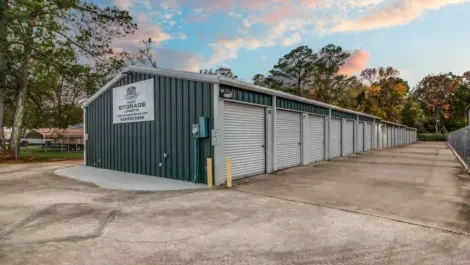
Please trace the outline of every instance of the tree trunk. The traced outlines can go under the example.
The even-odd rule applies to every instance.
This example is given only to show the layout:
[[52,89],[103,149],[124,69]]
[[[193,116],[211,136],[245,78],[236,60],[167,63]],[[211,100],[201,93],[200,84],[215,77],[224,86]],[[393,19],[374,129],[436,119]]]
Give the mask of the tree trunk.
[[5,147],[4,134],[4,105],[6,94],[6,77],[7,69],[6,56],[8,47],[7,38],[7,23],[5,14],[8,7],[8,0],[0,0],[0,155],[2,154]]
[[[11,157],[18,158],[20,150],[21,137],[21,133],[23,125],[24,112],[25,104],[27,99],[28,89],[29,72],[30,66],[30,61],[32,49],[31,45],[33,45],[32,41],[26,41],[26,45],[24,47],[24,52],[22,66],[19,83],[20,83],[20,88],[18,92],[13,127],[9,147],[9,152]],[[28,36],[31,36],[33,32],[33,28],[30,24],[30,32],[28,32]]]
[[440,111],[438,107],[436,107],[436,111],[435,120],[436,118],[435,125],[435,132],[436,134],[439,133],[440,129],[439,131],[440,114]]

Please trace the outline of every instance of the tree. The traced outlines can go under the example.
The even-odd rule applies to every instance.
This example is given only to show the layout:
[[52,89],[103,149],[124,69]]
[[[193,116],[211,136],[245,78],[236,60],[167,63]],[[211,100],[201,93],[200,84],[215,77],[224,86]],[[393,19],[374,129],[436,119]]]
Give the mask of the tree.
[[272,80],[279,84],[282,84],[282,88],[292,89],[292,93],[299,95],[304,91],[310,89],[311,80],[310,76],[314,68],[314,65],[317,59],[317,55],[307,46],[300,46],[282,57],[269,73],[270,73]]
[[357,110],[372,114],[391,121],[397,122],[401,122],[401,114],[409,88],[407,82],[400,78],[400,74],[399,71],[390,66],[385,68],[383,67],[366,69],[361,72],[361,76],[366,83],[366,84],[362,92],[357,95]]
[[417,95],[416,91],[413,91],[408,98],[405,103],[403,109],[401,113],[402,118],[401,123],[408,126],[412,127],[417,128],[419,132],[425,131],[425,123],[427,119],[425,111],[421,107],[420,101]]
[[6,14],[11,19],[7,25],[11,33],[7,39],[21,55],[21,60],[17,62],[19,66],[18,86],[16,98],[16,106],[13,124],[13,129],[9,149],[10,154],[15,156],[19,151],[20,134],[22,130],[25,106],[30,88],[30,80],[32,64],[39,63],[53,67],[62,71],[67,71],[67,65],[62,62],[62,58],[56,56],[58,50],[66,50],[83,55],[98,61],[108,54],[111,41],[116,37],[122,37],[134,32],[136,27],[127,11],[122,11],[117,8],[101,8],[94,4],[75,0],[27,0],[15,2],[7,9]]
[[263,86],[265,86],[266,79],[264,75],[262,74],[255,74],[255,76],[253,76],[252,80],[254,85]]
[[4,137],[4,109],[5,99],[7,91],[6,84],[6,79],[8,71],[7,55],[8,47],[8,37],[7,26],[8,20],[7,15],[7,11],[9,7],[9,0],[0,0],[0,156],[3,152],[5,144]]
[[350,53],[343,51],[341,46],[337,46],[333,44],[329,44],[319,50],[318,58],[314,63],[314,68],[312,72],[313,86],[312,91],[316,99],[325,103],[336,104],[342,100],[338,99],[343,96],[347,90],[350,82],[354,82],[354,79],[349,79],[343,75],[338,75],[339,69],[345,63],[346,59],[350,57]]
[[425,77],[419,82],[418,87],[424,103],[434,116],[434,127],[435,133],[440,133],[443,128],[443,119],[448,119],[451,114],[451,105],[457,89],[461,85],[459,78],[451,73],[446,74],[430,75]]
[[214,75],[218,75],[233,79],[238,79],[238,76],[234,74],[230,68],[222,67],[220,67],[214,71],[211,69],[200,70],[200,73],[205,74]]

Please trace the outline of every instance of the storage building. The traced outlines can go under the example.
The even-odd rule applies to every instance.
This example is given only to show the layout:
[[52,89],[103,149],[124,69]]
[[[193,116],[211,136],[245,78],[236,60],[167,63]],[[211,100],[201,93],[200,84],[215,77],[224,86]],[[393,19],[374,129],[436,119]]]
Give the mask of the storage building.
[[213,158],[214,185],[220,185],[226,181],[226,157],[232,161],[232,177],[236,179],[260,174],[362,152],[377,148],[384,148],[414,142],[413,136],[405,142],[403,136],[405,129],[415,130],[399,124],[383,121],[378,117],[349,110],[220,76],[152,68],[128,67],[84,103],[85,151],[85,165],[101,168],[201,183],[207,183],[207,158]]

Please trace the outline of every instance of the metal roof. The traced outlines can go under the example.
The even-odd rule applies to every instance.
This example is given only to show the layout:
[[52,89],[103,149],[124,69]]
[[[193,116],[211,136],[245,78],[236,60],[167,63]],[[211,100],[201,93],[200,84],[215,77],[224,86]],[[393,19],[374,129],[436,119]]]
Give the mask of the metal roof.
[[[382,120],[382,118],[375,116],[342,108],[340,107],[304,98],[287,93],[251,84],[245,82],[216,75],[210,75],[198,73],[158,68],[128,66],[122,72],[117,75],[110,81],[100,89],[92,96],[83,103],[83,107],[87,106],[102,94],[108,90],[109,88],[126,74],[130,72],[136,72],[160,75],[163,76],[181,78],[192,80],[226,85],[242,89],[249,90],[261,93],[280,97],[296,101],[332,109],[361,116],[373,118],[378,120]],[[387,121],[382,121],[382,122],[396,125],[401,127],[405,127],[407,126]]]

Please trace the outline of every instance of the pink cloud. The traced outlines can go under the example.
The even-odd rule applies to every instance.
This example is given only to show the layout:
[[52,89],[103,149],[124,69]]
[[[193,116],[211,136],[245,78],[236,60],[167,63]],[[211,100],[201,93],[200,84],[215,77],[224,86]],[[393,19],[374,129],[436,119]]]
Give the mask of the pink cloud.
[[296,12],[295,8],[291,7],[284,6],[275,10],[274,12],[266,14],[263,17],[263,21],[266,23],[274,23],[280,20],[284,19],[289,16],[290,16]]
[[362,70],[366,67],[367,62],[368,62],[370,57],[369,52],[358,49],[356,49],[346,61],[345,64],[340,67],[338,74],[349,76],[351,76],[353,73],[358,72]]
[[316,7],[319,3],[319,0],[300,0],[300,2],[311,8],[312,8]]
[[117,39],[113,44],[113,46],[118,47],[126,47],[138,45],[140,44],[142,40],[148,40],[150,37],[158,46],[162,42],[172,39],[173,37],[157,25],[152,22],[148,16],[141,15],[136,17],[136,21],[138,26],[138,30],[132,35],[121,39]]
[[398,3],[394,3],[377,10],[357,20],[344,21],[339,23],[334,27],[333,32],[359,31],[370,30],[380,28],[385,28],[407,24],[423,14],[427,10],[435,10],[447,5],[458,4],[470,1],[468,0],[408,0]]

